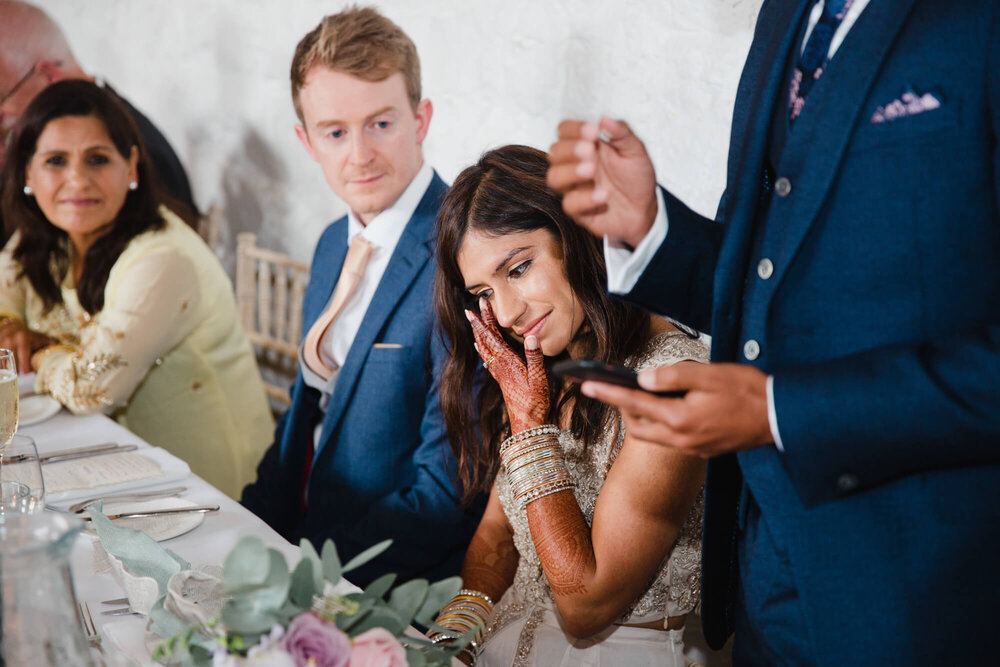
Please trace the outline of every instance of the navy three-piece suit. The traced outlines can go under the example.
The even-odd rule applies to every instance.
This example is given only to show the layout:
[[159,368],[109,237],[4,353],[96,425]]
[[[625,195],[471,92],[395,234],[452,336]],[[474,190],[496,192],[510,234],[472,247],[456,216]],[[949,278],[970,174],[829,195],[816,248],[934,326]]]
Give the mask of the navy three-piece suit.
[[[392,571],[403,580],[419,576],[433,580],[457,574],[481,513],[481,505],[461,510],[455,484],[456,464],[446,438],[436,385],[443,347],[435,331],[432,292],[435,270],[435,217],[447,186],[436,174],[400,238],[335,383],[324,415],[320,408],[320,392],[304,383],[301,370],[291,391],[292,403],[276,427],[275,442],[259,464],[257,481],[245,488],[241,502],[292,542],[308,537],[318,550],[327,537],[333,539],[343,562],[383,539],[393,538],[393,546],[383,555],[347,576],[362,587],[376,577]],[[303,328],[307,332],[329,301],[347,253],[347,216],[326,228],[317,245],[303,307]],[[303,482],[306,456],[316,423],[322,418],[322,432],[313,457],[303,513]]]
[[[763,5],[736,97],[725,194],[715,221],[699,216],[665,192],[669,232],[629,299],[712,333],[712,360],[749,363],[774,376],[773,395],[783,454],[773,445],[711,460],[707,480],[703,566],[703,612],[707,639],[718,647],[737,626],[737,660],[775,664],[994,664],[1000,654],[995,638],[1000,626],[1000,220],[1000,2],[989,0],[871,0],[818,80],[793,125],[788,122],[788,81],[813,0],[768,0]],[[773,646],[740,654],[741,627],[746,643]],[[919,98],[931,103],[885,114]]]

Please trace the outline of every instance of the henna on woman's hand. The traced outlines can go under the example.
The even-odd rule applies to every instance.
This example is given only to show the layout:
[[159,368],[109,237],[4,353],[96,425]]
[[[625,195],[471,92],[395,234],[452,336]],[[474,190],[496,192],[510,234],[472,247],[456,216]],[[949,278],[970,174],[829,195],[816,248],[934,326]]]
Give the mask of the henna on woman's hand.
[[478,353],[484,361],[484,365],[501,387],[512,430],[515,433],[546,422],[549,410],[549,387],[544,365],[544,358],[535,336],[528,336],[525,341],[526,364],[504,340],[488,302],[481,298],[480,303],[481,317],[467,310],[466,314],[472,326]]

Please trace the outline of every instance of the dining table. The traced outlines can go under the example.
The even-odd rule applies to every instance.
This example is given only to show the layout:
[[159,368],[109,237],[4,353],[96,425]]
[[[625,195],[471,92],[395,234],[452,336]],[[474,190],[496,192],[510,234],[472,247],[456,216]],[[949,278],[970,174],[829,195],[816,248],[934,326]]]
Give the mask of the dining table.
[[[183,486],[178,498],[196,505],[218,505],[219,510],[205,514],[203,522],[186,532],[162,541],[162,545],[195,566],[210,565],[222,566],[227,555],[242,538],[252,536],[281,553],[292,568],[300,559],[299,547],[290,543],[257,516],[189,470],[186,464],[164,450],[151,445],[114,420],[102,414],[74,415],[61,408],[57,413],[38,423],[20,427],[17,431],[34,439],[40,456],[54,452],[104,443],[137,446],[136,453],[149,455],[158,461],[165,474],[129,485],[129,491],[148,491]],[[145,617],[133,614],[112,616],[101,613],[124,605],[107,605],[105,601],[123,598],[127,593],[113,573],[97,538],[88,532],[82,532],[74,544],[71,557],[71,569],[77,601],[88,606],[101,639],[101,648],[107,654],[117,656],[109,664],[153,666],[150,648],[155,645],[147,636]],[[69,497],[45,498],[47,502],[62,511],[89,494],[79,491]],[[342,582],[337,587],[342,591],[361,590],[351,584]],[[412,626],[406,634],[421,636]]]
[[[198,505],[218,505],[219,510],[205,514],[203,522],[192,530],[162,542],[163,546],[194,565],[222,565],[227,555],[242,538],[253,536],[280,552],[292,566],[299,561],[299,547],[290,543],[254,514],[191,471],[184,476],[170,475],[168,479],[149,478],[146,484],[131,484],[128,491],[147,491],[171,487],[185,487],[177,496]],[[106,605],[103,601],[121,598],[126,594],[118,580],[114,577],[96,537],[85,531],[76,539],[71,556],[71,569],[77,601],[87,605],[108,650],[119,652],[140,665],[154,665],[147,646],[145,629],[146,619],[138,615],[108,616],[101,613],[124,605]],[[137,446],[136,453],[155,450],[159,462],[170,456],[175,465],[161,466],[168,470],[185,470],[187,466],[164,450],[153,447],[117,422],[102,414],[72,415],[63,408],[54,416],[39,423],[19,428],[18,432],[34,438],[40,457],[48,453],[103,443]],[[86,493],[61,502],[47,501],[62,510]]]

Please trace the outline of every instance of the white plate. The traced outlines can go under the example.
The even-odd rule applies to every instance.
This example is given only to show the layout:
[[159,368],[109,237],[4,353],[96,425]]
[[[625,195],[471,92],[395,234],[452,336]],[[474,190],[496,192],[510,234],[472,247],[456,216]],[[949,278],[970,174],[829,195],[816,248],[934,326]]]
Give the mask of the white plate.
[[38,394],[20,398],[19,405],[19,417],[18,422],[19,426],[27,426],[39,423],[50,418],[59,412],[62,406],[59,402],[50,396],[42,394]]
[[[205,513],[186,513],[170,515],[114,520],[115,525],[141,530],[157,541],[164,541],[187,533],[201,525],[205,517]],[[150,510],[195,507],[199,504],[183,498],[169,497],[137,502],[109,502],[104,505],[103,512],[107,515]],[[88,527],[87,532],[94,534],[93,527]]]

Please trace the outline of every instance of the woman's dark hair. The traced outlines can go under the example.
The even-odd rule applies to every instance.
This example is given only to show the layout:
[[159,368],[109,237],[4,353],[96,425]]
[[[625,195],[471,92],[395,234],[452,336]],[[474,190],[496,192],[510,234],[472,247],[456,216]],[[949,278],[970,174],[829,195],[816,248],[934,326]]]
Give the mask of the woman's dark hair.
[[[551,233],[559,244],[568,281],[584,313],[584,321],[574,341],[586,357],[621,364],[650,338],[650,317],[645,312],[609,297],[606,291],[606,271],[601,241],[573,222],[563,211],[560,196],[546,185],[547,156],[544,152],[525,146],[507,146],[484,153],[478,163],[462,171],[445,196],[438,217],[438,266],[435,288],[435,306],[449,354],[440,385],[440,394],[447,431],[458,462],[464,501],[469,502],[478,492],[488,492],[499,464],[498,447],[510,429],[499,384],[480,375],[481,361],[473,346],[474,341],[464,308],[477,309],[466,288],[456,259],[466,233],[471,229],[494,237],[543,229]],[[613,408],[582,395],[574,383],[562,394],[563,382],[549,374],[552,407],[549,420],[556,424],[563,407],[572,401],[571,428],[574,436],[586,443],[597,437]],[[521,354],[523,346],[508,338],[508,343]],[[546,358],[546,367],[558,359]]]
[[47,309],[62,302],[60,285],[70,267],[69,246],[66,233],[50,223],[33,198],[23,194],[26,169],[35,153],[38,139],[49,122],[66,116],[92,116],[101,121],[117,151],[128,161],[133,146],[138,148],[138,188],[128,193],[110,231],[95,241],[86,253],[81,277],[76,287],[80,304],[88,313],[95,314],[103,308],[105,287],[111,268],[131,240],[147,230],[163,228],[164,222],[157,209],[162,199],[155,174],[134,121],[122,105],[111,93],[94,83],[84,80],[65,80],[48,85],[28,106],[12,133],[2,176],[2,209],[4,222],[20,231],[20,239],[12,254]]

